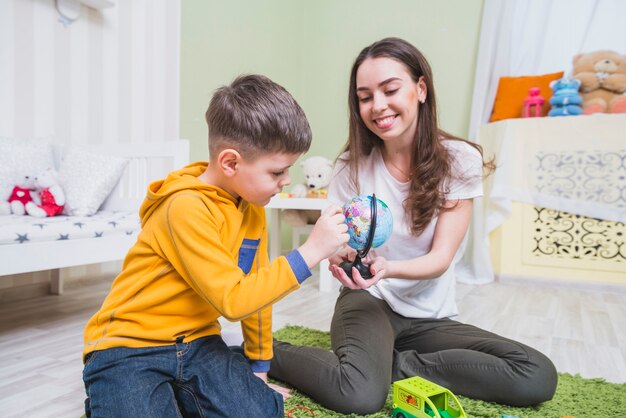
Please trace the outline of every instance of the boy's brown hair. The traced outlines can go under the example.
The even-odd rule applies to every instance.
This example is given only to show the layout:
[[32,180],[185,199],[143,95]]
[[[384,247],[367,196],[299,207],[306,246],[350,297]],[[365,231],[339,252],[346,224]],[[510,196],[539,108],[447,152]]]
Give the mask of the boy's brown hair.
[[209,152],[212,157],[218,155],[220,151],[226,148],[236,149],[244,158],[252,160],[261,155],[272,153],[303,153],[309,150],[312,137],[310,126],[304,112],[295,100],[283,87],[263,75],[243,75],[238,77],[229,85],[220,87],[215,91],[205,115],[209,132]]

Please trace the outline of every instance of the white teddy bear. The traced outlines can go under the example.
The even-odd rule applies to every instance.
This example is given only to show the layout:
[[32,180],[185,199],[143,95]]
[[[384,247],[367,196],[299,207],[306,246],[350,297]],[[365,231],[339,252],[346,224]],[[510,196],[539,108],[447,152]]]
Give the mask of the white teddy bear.
[[[326,197],[327,193],[327,188],[331,181],[334,165],[331,160],[320,156],[313,156],[301,162],[300,165],[302,168],[305,182],[301,184],[297,184],[292,187],[291,191],[292,197]],[[288,224],[294,226],[302,226],[314,223],[318,218],[321,212],[314,210],[304,210],[286,209],[282,211],[282,219]]]
[[35,189],[35,177],[26,175],[23,176],[11,186],[5,189],[4,186],[0,196],[0,215],[8,215],[12,214],[19,215],[24,215],[26,211],[25,207],[27,203],[33,201],[38,204],[40,203],[39,193]]
[[40,218],[58,215],[62,213],[65,203],[65,195],[57,177],[56,170],[50,168],[38,174],[35,178],[35,185],[36,189],[39,193],[40,199],[40,203],[32,202],[28,202],[25,206],[26,212],[31,216]]
[[314,156],[300,162],[305,180],[304,183],[294,185],[291,190],[293,197],[321,197],[325,196],[327,186],[330,184],[334,165],[331,160],[320,156]]

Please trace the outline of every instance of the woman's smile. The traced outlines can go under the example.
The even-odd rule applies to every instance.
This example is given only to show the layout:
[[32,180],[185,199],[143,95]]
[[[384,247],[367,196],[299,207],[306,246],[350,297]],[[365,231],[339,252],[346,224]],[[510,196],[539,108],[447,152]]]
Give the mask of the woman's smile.
[[391,127],[396,119],[397,115],[390,115],[374,119],[374,122],[379,129],[387,129]]

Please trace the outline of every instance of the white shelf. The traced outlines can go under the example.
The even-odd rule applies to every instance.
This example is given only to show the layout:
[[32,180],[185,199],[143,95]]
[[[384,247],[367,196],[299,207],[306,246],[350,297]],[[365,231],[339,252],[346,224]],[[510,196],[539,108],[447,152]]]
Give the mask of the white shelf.
[[282,198],[275,195],[265,207],[269,208],[288,209],[315,210],[323,210],[331,204],[326,198]]

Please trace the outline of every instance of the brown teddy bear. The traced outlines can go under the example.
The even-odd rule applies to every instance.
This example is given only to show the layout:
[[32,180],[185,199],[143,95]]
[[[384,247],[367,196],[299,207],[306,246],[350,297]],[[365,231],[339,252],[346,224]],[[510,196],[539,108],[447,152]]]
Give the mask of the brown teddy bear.
[[583,114],[601,113],[626,113],[626,69],[626,56],[607,50],[602,50],[576,55],[573,59],[573,77],[581,82],[580,90],[583,100]]

